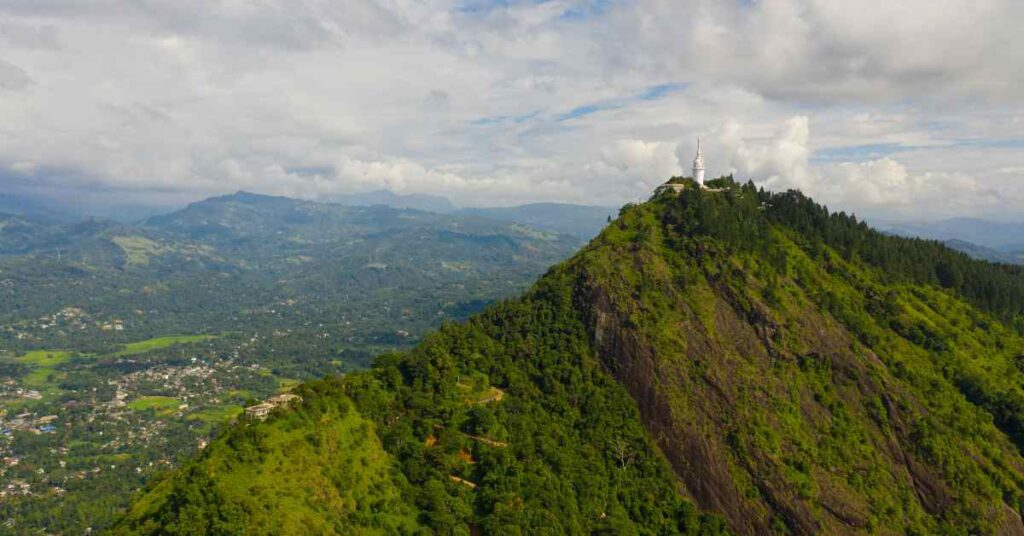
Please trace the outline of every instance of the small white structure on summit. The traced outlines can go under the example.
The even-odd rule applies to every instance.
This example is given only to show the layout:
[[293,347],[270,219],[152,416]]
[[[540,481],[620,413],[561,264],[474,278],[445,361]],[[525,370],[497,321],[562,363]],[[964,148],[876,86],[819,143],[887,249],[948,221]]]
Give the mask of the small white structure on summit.
[[[692,179],[698,189],[713,191],[722,191],[719,189],[708,189],[705,184],[705,174],[704,159],[702,150],[700,136],[697,139],[697,150],[696,155],[693,161],[692,174]],[[659,195],[669,193],[681,193],[693,184],[687,179],[683,177],[672,177],[665,183],[659,186],[655,191],[655,195]]]
[[693,164],[693,178],[699,185],[703,187],[705,174],[704,161],[700,143],[700,136],[697,139],[697,152]]

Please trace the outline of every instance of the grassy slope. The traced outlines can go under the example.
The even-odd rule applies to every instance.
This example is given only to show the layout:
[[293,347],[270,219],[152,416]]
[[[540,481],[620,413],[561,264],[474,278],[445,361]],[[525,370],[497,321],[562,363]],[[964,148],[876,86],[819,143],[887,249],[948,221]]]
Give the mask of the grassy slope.
[[[125,522],[111,533],[149,532],[159,525],[169,534],[234,534],[240,519],[246,519],[246,534],[392,534],[410,532],[417,527],[412,510],[401,503],[399,485],[391,463],[373,433],[373,424],[364,419],[343,397],[317,397],[318,403],[258,425],[236,427],[207,447],[200,456],[168,479],[161,481],[132,508]],[[215,502],[216,508],[205,508]]]
[[[993,414],[968,400],[965,384],[991,398],[1020,400],[1024,378],[1018,365],[1024,340],[1014,331],[949,292],[927,286],[893,283],[869,266],[826,249],[820,259],[811,258],[798,244],[801,237],[780,226],[769,231],[770,253],[741,251],[705,237],[671,237],[662,220],[666,206],[655,203],[633,208],[577,261],[594,286],[611,295],[611,303],[630,333],[658,357],[659,394],[669,403],[674,430],[702,430],[711,437],[713,459],[727,469],[731,482],[718,484],[721,494],[736,493],[735,505],[703,497],[702,506],[725,509],[736,529],[751,531],[783,528],[798,532],[857,530],[923,533],[994,532],[1007,524],[1020,524],[1018,511],[1024,491],[1024,461],[1017,446],[993,423]],[[677,462],[676,468],[697,496],[705,474]]]

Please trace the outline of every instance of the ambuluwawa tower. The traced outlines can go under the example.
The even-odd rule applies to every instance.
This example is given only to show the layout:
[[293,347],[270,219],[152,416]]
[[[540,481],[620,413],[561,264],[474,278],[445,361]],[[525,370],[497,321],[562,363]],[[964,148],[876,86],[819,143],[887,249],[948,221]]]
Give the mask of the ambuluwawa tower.
[[704,186],[704,176],[705,174],[704,161],[700,143],[700,137],[697,138],[697,152],[693,164],[693,178],[699,185]]

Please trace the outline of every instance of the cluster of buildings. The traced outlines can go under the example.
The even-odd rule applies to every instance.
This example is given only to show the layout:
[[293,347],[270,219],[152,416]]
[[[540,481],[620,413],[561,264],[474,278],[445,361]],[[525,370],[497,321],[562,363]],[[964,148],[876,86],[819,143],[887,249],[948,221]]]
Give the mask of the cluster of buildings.
[[26,399],[29,400],[41,400],[42,394],[37,390],[31,389],[20,386],[14,379],[8,378],[0,382],[0,400]]
[[291,393],[283,393],[271,397],[259,404],[245,408],[245,416],[248,421],[262,421],[266,419],[272,411],[278,408],[286,407],[291,403],[301,401],[301,397]]
[[34,319],[23,320],[10,325],[2,326],[2,330],[11,334],[16,340],[40,340],[44,333],[58,333],[83,332],[92,329],[107,332],[122,332],[126,330],[126,322],[121,319],[100,320],[92,317],[89,313],[78,307],[65,307],[54,313]]
[[89,324],[89,317],[82,309],[75,307],[65,307],[53,315],[46,315],[38,319],[38,327],[42,329],[48,329],[60,326],[67,327],[73,329],[83,330],[87,328]]
[[0,432],[3,436],[8,437],[15,431],[22,431],[31,432],[37,434],[54,432],[57,429],[55,424],[58,419],[58,415],[47,415],[40,417],[31,412],[24,412],[14,416],[13,418],[7,419],[6,415],[0,416]]
[[114,320],[109,322],[102,323],[99,328],[103,331],[124,331],[125,328],[124,321],[119,319]]
[[[8,412],[0,403],[0,497],[27,496],[52,496],[63,493],[65,481],[89,479],[114,468],[111,464],[97,464],[93,467],[73,470],[66,468],[67,441],[89,443],[79,447],[78,456],[115,457],[131,453],[132,463],[142,457],[150,457],[167,449],[168,433],[173,427],[180,441],[183,430],[200,421],[193,419],[168,419],[147,411],[132,409],[132,402],[148,393],[166,393],[179,401],[172,411],[179,416],[190,407],[207,407],[221,403],[225,391],[248,378],[259,376],[259,371],[230,360],[219,360],[209,363],[194,357],[190,363],[162,363],[99,380],[93,387],[82,388],[73,400],[47,402],[38,392],[25,389],[15,379],[0,380],[0,398],[44,400],[42,405],[34,404],[34,411]],[[48,454],[39,448],[40,443],[25,436],[62,432],[47,441],[53,452]],[[171,450],[166,456],[155,459],[148,466],[130,467],[137,473],[147,472],[154,463],[168,467],[172,462]],[[270,400],[275,404],[287,404],[286,398]],[[134,357],[123,358],[124,363],[133,363]]]

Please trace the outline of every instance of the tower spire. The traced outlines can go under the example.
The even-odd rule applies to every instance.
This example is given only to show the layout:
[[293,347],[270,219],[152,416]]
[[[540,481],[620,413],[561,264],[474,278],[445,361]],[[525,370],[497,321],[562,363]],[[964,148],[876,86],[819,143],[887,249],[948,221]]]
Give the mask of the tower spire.
[[696,156],[693,162],[693,178],[699,185],[704,186],[704,163],[701,145],[701,140],[698,135],[697,142],[697,151]]

